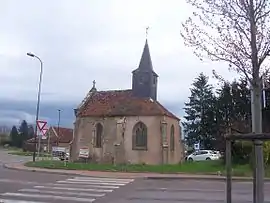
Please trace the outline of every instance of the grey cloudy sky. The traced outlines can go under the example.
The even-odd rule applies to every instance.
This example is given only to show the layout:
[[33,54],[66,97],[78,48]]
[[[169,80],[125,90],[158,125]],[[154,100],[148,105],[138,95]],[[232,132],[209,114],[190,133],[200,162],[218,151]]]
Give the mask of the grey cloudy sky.
[[145,40],[145,27],[150,26],[148,38],[154,69],[159,74],[158,99],[164,104],[178,106],[180,110],[189,93],[189,88],[192,81],[200,72],[204,72],[210,76],[213,67],[226,78],[232,77],[236,73],[229,73],[225,64],[207,62],[203,63],[193,55],[192,50],[184,46],[180,33],[181,23],[193,12],[184,0],[128,0],[45,0],[0,0],[0,23],[1,27],[0,38],[0,99],[4,100],[29,101],[35,101],[36,97],[39,69],[39,62],[25,55],[29,51],[38,55],[44,62],[44,72],[42,92],[42,102],[70,103],[79,104],[92,85],[93,80],[97,81],[98,90],[131,88],[131,72],[138,66]]

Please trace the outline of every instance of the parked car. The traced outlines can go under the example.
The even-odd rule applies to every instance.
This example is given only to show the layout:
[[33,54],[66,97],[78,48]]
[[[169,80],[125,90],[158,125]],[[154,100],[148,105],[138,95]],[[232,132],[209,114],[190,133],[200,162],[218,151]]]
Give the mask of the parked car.
[[221,156],[219,152],[211,150],[201,150],[197,151],[189,155],[187,158],[188,161],[197,161],[212,160],[216,160],[220,159]]

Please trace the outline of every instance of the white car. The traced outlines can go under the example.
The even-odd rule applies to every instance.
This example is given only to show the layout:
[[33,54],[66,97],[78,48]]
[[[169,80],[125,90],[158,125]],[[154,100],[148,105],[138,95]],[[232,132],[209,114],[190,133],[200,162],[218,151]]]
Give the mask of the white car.
[[215,151],[211,150],[201,150],[197,151],[189,155],[187,158],[188,161],[197,161],[212,160],[216,160],[220,159],[220,154]]

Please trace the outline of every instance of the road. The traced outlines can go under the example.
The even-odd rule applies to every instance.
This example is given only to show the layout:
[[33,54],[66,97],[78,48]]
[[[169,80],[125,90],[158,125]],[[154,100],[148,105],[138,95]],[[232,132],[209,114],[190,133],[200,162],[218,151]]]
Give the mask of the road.
[[[0,150],[0,202],[9,203],[63,203],[61,202],[70,203],[84,202],[105,203],[175,203],[223,203],[225,199],[225,183],[221,181],[207,181],[185,180],[167,180],[123,179],[111,178],[83,177],[64,175],[49,174],[34,172],[30,172],[10,170],[3,168],[2,164],[6,163],[24,161],[30,157],[21,157],[8,155],[6,152]],[[243,203],[252,202],[252,183],[248,182],[233,182],[233,203]],[[270,203],[270,193],[265,192],[265,203]],[[265,191],[270,191],[270,183],[265,183]]]

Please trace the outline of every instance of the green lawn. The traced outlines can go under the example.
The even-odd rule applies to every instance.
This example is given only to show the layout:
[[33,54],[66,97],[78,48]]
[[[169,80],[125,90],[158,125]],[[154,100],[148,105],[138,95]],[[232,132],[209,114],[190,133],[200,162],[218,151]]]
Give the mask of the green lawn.
[[[142,172],[165,173],[179,173],[202,174],[214,174],[216,175],[219,171],[223,176],[225,173],[225,168],[220,161],[213,161],[191,162],[186,162],[182,164],[172,165],[131,165],[133,164],[127,165],[120,165],[98,164],[71,163],[69,163],[65,166],[64,162],[48,160],[44,161],[30,162],[24,164],[29,167],[34,167],[52,169],[80,170],[101,171],[106,171],[117,172],[115,171],[124,172]],[[233,167],[233,176],[251,176],[252,172],[249,165],[238,165]],[[266,175],[270,177],[270,170],[266,170]]]
[[[15,150],[17,151],[12,151],[7,154],[22,156],[33,156],[33,152],[26,152],[19,150]],[[42,157],[51,156],[49,154],[45,153],[40,153],[40,156]]]

